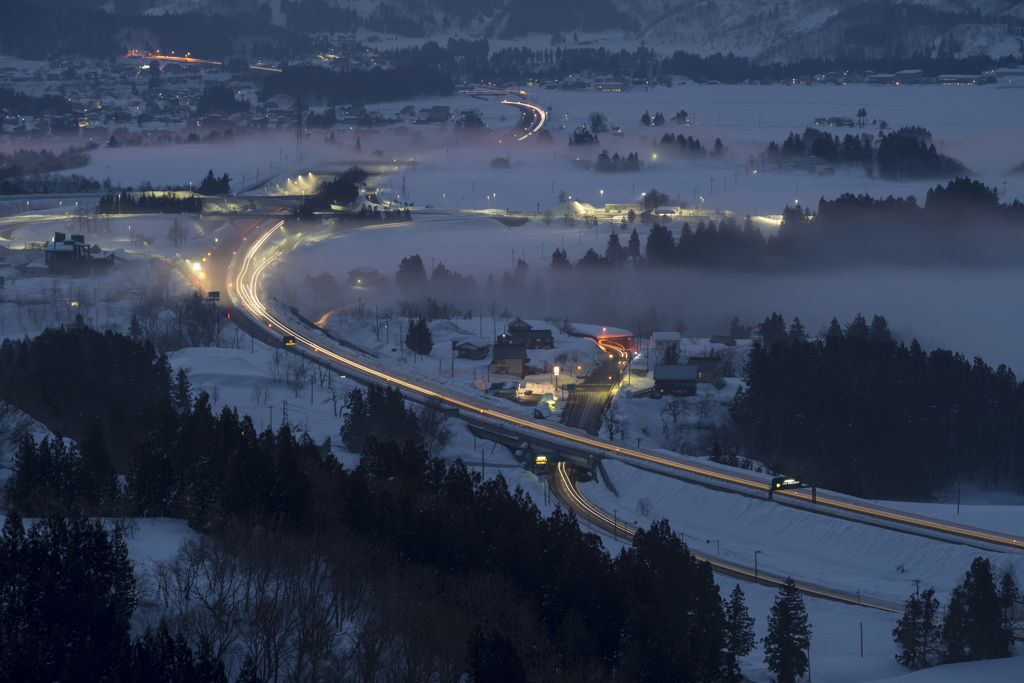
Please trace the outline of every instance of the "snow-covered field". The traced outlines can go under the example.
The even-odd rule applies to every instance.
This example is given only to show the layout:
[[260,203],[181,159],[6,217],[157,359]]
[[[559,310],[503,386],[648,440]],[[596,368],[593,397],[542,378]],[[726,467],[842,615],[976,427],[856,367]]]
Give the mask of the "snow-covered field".
[[[419,164],[386,175],[380,184],[418,206],[540,212],[557,205],[560,190],[585,204],[632,203],[653,187],[683,202],[703,197],[705,208],[770,215],[797,199],[809,204],[847,191],[922,196],[931,183],[891,183],[839,169],[832,177],[800,173],[750,173],[749,158],[769,142],[803,130],[817,116],[853,116],[859,107],[893,127],[920,125],[930,128],[941,151],[959,158],[1008,200],[1024,196],[1024,183],[1008,169],[1024,160],[1023,90],[959,87],[746,87],[689,85],[623,93],[533,91],[534,101],[552,108],[555,143],[476,141],[445,131],[423,130],[422,141],[400,130],[341,133],[341,145],[321,144],[312,130],[305,163],[295,164],[293,136],[265,136],[234,143],[139,149],[99,149],[84,173],[125,185],[198,183],[209,169],[239,181],[277,174],[268,189],[299,176],[347,168],[348,163],[415,158]],[[754,549],[764,569],[901,603],[913,589],[912,578],[934,586],[943,602],[979,551],[857,525],[664,479],[614,462],[608,467],[620,497],[593,483],[583,489],[600,504],[642,524],[665,516],[699,552],[720,547],[723,556],[752,562]],[[750,325],[777,309],[788,319],[798,315],[812,334],[836,315],[844,323],[858,312],[883,314],[899,334],[1021,369],[1024,361],[1015,332],[1024,329],[1024,316],[1010,298],[1024,283],[1018,268],[993,271],[886,270],[807,276],[731,276],[687,272],[663,284],[666,298],[677,302],[694,335],[705,338],[735,314]],[[7,286],[0,291],[0,335],[18,337],[70,321],[78,311],[96,326],[125,328],[134,299],[159,279],[152,257],[199,261],[229,223],[212,217],[195,222],[188,244],[176,248],[167,236],[172,217],[121,217],[104,226],[81,226],[68,216],[70,202],[55,199],[7,202],[17,221],[36,216],[50,220],[14,229],[11,246],[47,240],[55,230],[87,232],[88,241],[139,255],[107,276],[75,280],[21,276],[15,265],[29,257],[13,251],[0,260]],[[271,273],[281,291],[301,288],[300,276],[330,273],[341,283],[351,268],[374,267],[391,280],[402,257],[419,252],[426,265],[437,261],[482,283],[489,272],[498,277],[522,256],[532,273],[546,273],[552,249],[564,246],[573,262],[591,247],[602,253],[611,227],[603,221],[595,231],[535,220],[512,229],[481,216],[424,218],[404,227],[356,230],[328,240],[321,229]],[[945,667],[908,676],[893,660],[892,614],[808,599],[812,625],[812,677],[820,681],[1019,681],[1024,671],[1021,659]],[[273,353],[236,336],[233,349],[186,349],[173,354],[172,365],[189,369],[192,385],[254,417],[257,426],[280,422],[286,400],[289,419],[320,442],[340,428],[325,386],[295,390],[269,380]],[[371,307],[395,306],[394,297],[367,291],[363,321],[342,314],[332,319],[330,329],[381,355],[381,362],[410,369],[453,389],[473,393],[487,362],[456,361],[452,377],[449,340],[461,334],[491,337],[504,321],[489,314],[434,325],[435,349],[429,359],[402,358],[397,331],[374,334]],[[635,175],[601,175],[573,167],[566,136],[594,110],[625,132],[586,152],[591,159],[600,150],[641,153],[650,165]],[[954,503],[902,506],[920,513],[1014,533],[1024,533],[1021,499],[965,489],[959,517]],[[544,502],[539,479],[517,467],[510,455],[456,428],[456,439],[444,454],[502,474]],[[650,140],[666,131],[699,137],[707,148],[720,136],[728,151],[724,158],[696,163],[654,160]],[[176,521],[141,521],[132,541],[134,558],[166,557],[187,531]],[[655,401],[619,398],[635,431],[661,432]],[[492,127],[513,125],[517,114],[507,106],[461,97],[438,101],[459,108],[479,107]],[[530,352],[535,364],[553,364],[559,351],[587,358],[594,345],[557,334],[555,352]],[[763,635],[774,590],[744,585],[758,634]],[[640,114],[661,111],[667,119],[684,107],[695,121],[691,126],[640,127]],[[988,553],[996,570],[1013,569],[1020,580],[1024,557]],[[348,301],[298,302],[306,317],[356,302]],[[757,651],[744,661],[746,674],[756,681],[770,680]],[[541,323],[545,313],[522,304],[511,313]],[[635,515],[640,497],[652,501],[650,520]],[[592,313],[572,319],[598,325],[607,321]],[[509,169],[492,168],[490,160],[507,155]],[[355,457],[335,447],[338,458],[351,467]],[[334,377],[334,385],[351,389],[350,379]],[[736,387],[733,381],[715,399],[726,398]],[[381,106],[381,111],[398,110],[405,102]],[[864,626],[864,658],[860,656],[860,626]]]

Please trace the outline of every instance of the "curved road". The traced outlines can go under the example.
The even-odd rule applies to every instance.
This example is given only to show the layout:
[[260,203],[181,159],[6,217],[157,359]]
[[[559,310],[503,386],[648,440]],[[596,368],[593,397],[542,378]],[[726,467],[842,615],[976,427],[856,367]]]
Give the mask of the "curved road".
[[[281,222],[265,228],[261,227],[234,257],[230,268],[231,278],[226,288],[240,305],[260,323],[279,336],[293,336],[298,346],[372,380],[386,383],[423,397],[435,399],[478,417],[512,426],[527,433],[538,433],[564,440],[572,446],[625,460],[631,460],[643,466],[670,472],[675,476],[737,492],[767,497],[769,487],[764,479],[753,474],[702,463],[698,464],[586,435],[556,424],[536,422],[510,415],[470,398],[441,394],[412,376],[378,370],[373,365],[350,354],[342,355],[313,332],[290,321],[260,299],[258,284],[261,273],[297,236],[290,236],[279,246],[269,240],[281,227]],[[967,527],[894,510],[850,497],[819,490],[816,502],[812,504],[810,494],[800,490],[774,492],[775,497],[806,508],[868,522],[886,527],[979,546],[988,549],[1018,550],[1024,548],[1024,539],[1008,534]]]

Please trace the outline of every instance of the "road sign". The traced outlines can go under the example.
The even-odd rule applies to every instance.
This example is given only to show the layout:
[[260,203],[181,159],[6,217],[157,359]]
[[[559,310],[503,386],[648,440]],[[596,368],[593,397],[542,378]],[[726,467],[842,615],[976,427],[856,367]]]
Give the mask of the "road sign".
[[296,344],[295,337],[290,335],[283,337],[283,341],[284,345],[289,346]]
[[569,383],[561,386],[561,388],[567,391],[571,391],[575,390],[576,386],[575,383]]
[[445,408],[444,413],[446,417],[459,417],[459,408]]
[[220,291],[208,291],[208,300],[212,302],[218,302],[220,299]]

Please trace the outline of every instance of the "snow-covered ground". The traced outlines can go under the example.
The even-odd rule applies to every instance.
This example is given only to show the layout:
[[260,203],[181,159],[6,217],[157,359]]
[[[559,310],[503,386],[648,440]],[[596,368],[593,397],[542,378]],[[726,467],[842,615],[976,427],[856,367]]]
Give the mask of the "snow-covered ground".
[[[811,124],[816,116],[853,116],[859,107],[893,127],[921,124],[931,130],[941,151],[959,158],[1009,199],[1024,196],[1024,184],[1007,170],[1024,159],[1024,130],[1018,122],[1024,91],[988,87],[745,87],[689,86],[622,93],[534,91],[535,101],[553,108],[555,144],[478,141],[424,128],[422,140],[396,130],[341,134],[341,145],[318,144],[312,131],[303,165],[284,161],[295,142],[290,136],[261,136],[234,143],[158,148],[97,150],[84,173],[125,185],[198,183],[209,169],[241,181],[288,171],[268,188],[302,174],[347,168],[349,163],[415,158],[419,164],[386,174],[381,185],[419,206],[540,212],[557,205],[559,190],[586,204],[631,203],[654,187],[681,201],[703,196],[705,208],[776,215],[787,202],[813,203],[846,191],[919,196],[936,183],[889,183],[842,170],[831,176],[785,173],[751,173],[750,154]],[[665,516],[697,551],[716,550],[739,561],[760,549],[759,562],[765,569],[901,603],[913,589],[912,578],[934,586],[943,601],[979,551],[862,526],[685,484],[612,462],[607,465],[620,497],[593,483],[583,489],[600,504],[642,524]],[[1024,284],[1016,269],[993,272],[890,269],[809,276],[745,276],[684,273],[665,282],[663,291],[686,312],[688,353],[698,351],[716,326],[736,315],[749,325],[775,310],[801,318],[812,335],[834,315],[845,323],[858,311],[883,314],[901,335],[1021,368],[1024,362],[1014,331],[1024,329],[1024,318],[1007,297]],[[50,219],[14,229],[11,246],[50,239],[54,230],[86,232],[88,241],[138,255],[103,278],[23,277],[15,266],[42,253],[0,253],[0,334],[18,338],[72,320],[77,311],[98,327],[125,328],[133,304],[147,288],[163,286],[155,257],[199,262],[230,222],[211,217],[190,224],[190,242],[176,248],[167,235],[173,217],[121,217],[103,225],[75,222],[69,202],[56,199],[7,202],[14,220]],[[329,240],[321,229],[272,271],[271,289],[301,291],[304,276],[331,273],[341,284],[351,268],[375,267],[390,280],[403,257],[419,252],[426,265],[439,262],[478,281],[510,269],[520,256],[530,264],[532,273],[546,273],[552,249],[563,246],[574,262],[590,247],[602,253],[611,225],[603,221],[595,231],[536,220],[512,229],[482,216],[424,218],[406,226],[350,231]],[[237,406],[260,426],[279,423],[284,413],[319,442],[331,435],[337,457],[351,467],[355,458],[337,447],[339,424],[326,385],[293,389],[271,380],[274,353],[237,335],[229,340],[235,349],[182,349],[170,359],[219,405]],[[908,676],[893,660],[892,614],[808,599],[812,625],[812,676],[818,681],[1019,681],[1022,659],[941,668]],[[382,363],[411,370],[453,390],[476,393],[487,362],[451,361],[449,340],[465,335],[491,337],[507,321],[477,307],[472,318],[434,324],[435,348],[429,359],[402,358],[399,331],[373,332],[374,314],[395,304],[395,297],[376,290],[351,301],[295,301],[307,317],[362,302],[367,317],[357,321],[348,313],[330,317],[329,330],[379,354]],[[594,148],[653,156],[650,140],[667,131],[698,137],[709,148],[719,136],[728,149],[725,158],[697,163],[654,160],[638,175],[600,175],[571,166],[566,136],[594,110],[625,131]],[[916,512],[1018,534],[1024,532],[1021,499],[964,489],[959,516],[954,498],[937,505],[901,505]],[[541,481],[518,467],[507,452],[479,442],[454,422],[456,438],[443,457],[463,459],[524,487],[544,508]],[[165,558],[187,532],[181,522],[144,520],[132,538],[133,558]],[[653,448],[662,425],[658,401],[618,398],[632,426],[630,436]],[[582,365],[596,351],[592,343],[556,333],[556,350],[530,353],[534,365],[553,366],[562,352]],[[458,108],[480,107],[493,127],[515,123],[515,110],[495,103],[453,97],[444,101]],[[762,636],[774,590],[746,585],[748,604]],[[667,119],[684,107],[695,121],[692,126],[640,127],[640,114],[661,111]],[[737,384],[731,380],[721,392],[704,389],[719,417]],[[746,674],[756,681],[770,680],[757,651],[744,661]],[[993,566],[1021,573],[1022,557],[992,553]],[[511,312],[542,326],[546,313],[523,303]],[[650,520],[635,515],[640,497],[651,500]],[[607,323],[595,312],[572,319],[595,326]],[[492,167],[489,162],[500,154],[512,162],[507,170]],[[333,375],[330,387],[353,388],[349,379]],[[864,624],[864,658],[860,656],[860,628]],[[632,305],[643,309],[650,301],[636,298]]]

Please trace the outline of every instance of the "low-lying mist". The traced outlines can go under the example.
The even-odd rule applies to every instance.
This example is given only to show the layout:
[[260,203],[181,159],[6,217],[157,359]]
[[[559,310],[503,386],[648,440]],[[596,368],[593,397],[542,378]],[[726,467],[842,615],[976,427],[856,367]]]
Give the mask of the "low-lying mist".
[[327,271],[335,279],[328,288],[310,286],[310,273],[315,273],[298,258],[275,269],[271,292],[281,291],[286,300],[300,302],[299,311],[314,321],[326,312],[343,306],[351,313],[359,302],[373,316],[373,306],[399,315],[402,301],[424,310],[428,297],[474,319],[464,325],[468,333],[478,329],[478,317],[491,318],[491,310],[528,319],[554,319],[621,327],[648,337],[652,330],[685,329],[684,338],[726,334],[734,315],[743,325],[754,326],[776,311],[789,323],[797,316],[812,337],[824,331],[834,316],[843,326],[859,314],[884,316],[894,334],[907,344],[915,337],[925,349],[944,347],[970,358],[981,356],[988,364],[1024,368],[1024,311],[1016,304],[1017,292],[1024,291],[1024,270],[971,266],[849,266],[826,271],[790,273],[745,273],[695,268],[636,269],[632,266],[583,268],[575,267],[567,273],[536,262],[517,276],[509,270],[492,270],[493,281],[457,260],[444,262],[450,270],[474,275],[473,287],[427,287],[404,293],[397,290],[394,275],[401,257],[396,255],[393,269],[379,269],[388,282],[384,288],[347,288],[348,263]]

